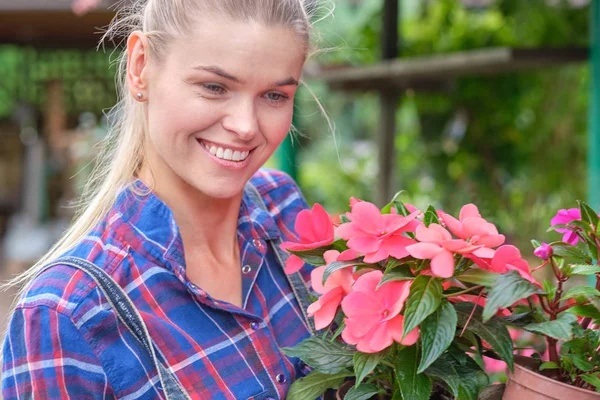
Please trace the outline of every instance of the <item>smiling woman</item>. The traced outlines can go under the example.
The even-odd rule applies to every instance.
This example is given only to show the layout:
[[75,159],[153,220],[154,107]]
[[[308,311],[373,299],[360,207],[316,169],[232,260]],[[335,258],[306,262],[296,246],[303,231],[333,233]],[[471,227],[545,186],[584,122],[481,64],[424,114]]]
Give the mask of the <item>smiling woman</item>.
[[279,348],[293,346],[315,331],[305,312],[309,299],[307,266],[287,277],[282,268],[286,257],[278,247],[282,240],[295,240],[294,221],[306,204],[295,183],[285,174],[261,168],[290,131],[294,97],[309,48],[313,1],[306,0],[142,0],[120,11],[106,38],[123,38],[126,48],[121,59],[119,79],[120,101],[111,114],[112,126],[93,178],[88,184],[78,219],[48,254],[11,284],[24,286],[7,331],[2,354],[2,394],[5,399],[21,398],[266,399],[284,398],[292,381],[308,372],[298,359],[286,357]]

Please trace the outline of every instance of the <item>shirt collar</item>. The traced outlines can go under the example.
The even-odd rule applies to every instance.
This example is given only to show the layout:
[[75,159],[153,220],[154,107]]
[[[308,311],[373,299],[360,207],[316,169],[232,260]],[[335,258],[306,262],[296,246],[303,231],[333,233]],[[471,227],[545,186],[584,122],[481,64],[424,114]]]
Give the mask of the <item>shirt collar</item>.
[[[140,179],[134,181],[123,189],[118,196],[113,210],[118,214],[118,218],[110,217],[112,224],[124,224],[131,229],[117,228],[131,247],[143,254],[149,254],[174,271],[182,279],[185,275],[185,261],[182,242],[178,226],[169,207],[145,185]],[[272,240],[280,237],[280,232],[272,215],[255,202],[248,193],[249,189],[248,184],[243,193],[238,220],[238,236],[241,241],[250,241],[255,239]]]

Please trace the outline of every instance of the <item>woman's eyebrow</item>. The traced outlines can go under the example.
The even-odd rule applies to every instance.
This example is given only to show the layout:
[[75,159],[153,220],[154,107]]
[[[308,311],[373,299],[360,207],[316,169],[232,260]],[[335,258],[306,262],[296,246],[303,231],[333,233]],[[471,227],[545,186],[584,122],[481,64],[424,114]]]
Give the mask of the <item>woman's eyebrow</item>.
[[213,73],[226,79],[239,83],[244,83],[244,82],[240,80],[240,79],[228,73],[219,67],[215,66],[206,66],[198,65],[200,66],[195,66],[194,69],[199,70],[201,70]]
[[294,78],[290,76],[290,77],[284,79],[279,81],[275,82],[274,86],[284,86],[293,85],[298,86],[299,84],[299,82]]
[[[199,65],[194,67],[194,69],[199,70],[206,71],[217,75],[234,82],[243,84],[246,83],[242,80],[227,72],[221,68],[217,66],[207,66]],[[284,86],[293,85],[298,86],[299,84],[298,80],[290,76],[286,78],[275,82],[272,86]]]

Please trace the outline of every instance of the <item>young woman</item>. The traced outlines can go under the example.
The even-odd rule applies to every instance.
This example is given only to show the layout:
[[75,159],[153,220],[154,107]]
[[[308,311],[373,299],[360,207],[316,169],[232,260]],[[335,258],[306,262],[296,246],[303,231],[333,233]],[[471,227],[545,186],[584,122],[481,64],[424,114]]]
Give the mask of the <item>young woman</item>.
[[305,373],[306,366],[282,353],[279,348],[294,345],[311,334],[312,328],[304,313],[308,299],[308,270],[286,277],[277,243],[294,239],[293,224],[297,213],[307,206],[294,182],[282,173],[261,168],[290,130],[294,97],[309,47],[310,12],[315,8],[305,0],[146,0],[136,2],[110,30],[127,36],[127,49],[121,61],[121,96],[105,154],[88,189],[91,195],[77,220],[58,244],[18,281],[26,284],[9,324],[2,351],[2,395],[5,400],[30,398],[49,399],[273,399],[284,398],[292,381]]

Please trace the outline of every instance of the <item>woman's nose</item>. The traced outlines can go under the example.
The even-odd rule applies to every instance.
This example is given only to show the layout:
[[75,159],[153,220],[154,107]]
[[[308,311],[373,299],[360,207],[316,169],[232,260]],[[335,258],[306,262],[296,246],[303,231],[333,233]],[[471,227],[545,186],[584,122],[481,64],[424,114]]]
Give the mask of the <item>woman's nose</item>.
[[225,129],[238,135],[242,140],[250,140],[258,133],[258,125],[256,109],[254,102],[249,100],[243,100],[231,105],[231,107],[227,115],[223,120],[222,124]]

